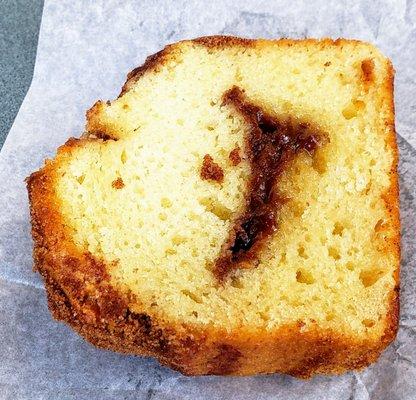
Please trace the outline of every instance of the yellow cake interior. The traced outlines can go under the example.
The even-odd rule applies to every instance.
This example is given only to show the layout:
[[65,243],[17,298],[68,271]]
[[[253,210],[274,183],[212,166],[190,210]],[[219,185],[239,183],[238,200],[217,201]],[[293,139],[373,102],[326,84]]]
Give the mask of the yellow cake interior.
[[[99,102],[89,119],[87,131],[99,123],[113,139],[93,140],[73,149],[71,156],[62,154],[56,189],[65,223],[70,228],[72,239],[82,251],[87,251],[106,262],[114,286],[134,295],[131,309],[179,322],[214,325],[229,330],[244,326],[270,330],[282,325],[301,321],[305,329],[315,323],[322,327],[357,335],[379,335],[384,327],[388,306],[388,296],[395,284],[396,256],[389,251],[386,239],[395,234],[382,197],[391,184],[389,172],[395,157],[386,142],[387,129],[384,124],[388,107],[381,94],[387,73],[386,60],[376,49],[354,43],[324,48],[318,42],[310,46],[273,44],[266,42],[247,47],[211,48],[187,41],[174,48],[170,57],[164,64],[145,74],[121,97],[109,104]],[[311,157],[303,153],[298,155],[278,180],[276,191],[289,200],[278,213],[278,228],[258,256],[258,266],[240,271],[220,285],[211,270],[231,227],[233,219],[244,207],[250,168],[247,156],[236,167],[230,162],[229,153],[237,147],[244,149],[248,124],[236,110],[222,102],[222,95],[233,86],[243,89],[248,99],[272,115],[310,122],[327,134],[329,141]],[[210,154],[225,172],[223,183],[201,179],[200,172],[203,156]],[[374,68],[371,85],[365,85],[362,62],[370,59]]]

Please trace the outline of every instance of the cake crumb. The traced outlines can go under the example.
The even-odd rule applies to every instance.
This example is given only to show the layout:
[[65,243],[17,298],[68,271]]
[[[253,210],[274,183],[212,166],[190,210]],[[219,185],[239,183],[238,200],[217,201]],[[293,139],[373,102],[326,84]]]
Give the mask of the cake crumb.
[[117,178],[117,179],[112,182],[112,187],[116,189],[122,189],[125,185],[122,178],[120,177]]
[[201,168],[200,175],[203,180],[211,180],[216,181],[220,183],[223,181],[224,177],[224,173],[222,169],[213,159],[209,154],[206,154],[203,159],[202,167]]

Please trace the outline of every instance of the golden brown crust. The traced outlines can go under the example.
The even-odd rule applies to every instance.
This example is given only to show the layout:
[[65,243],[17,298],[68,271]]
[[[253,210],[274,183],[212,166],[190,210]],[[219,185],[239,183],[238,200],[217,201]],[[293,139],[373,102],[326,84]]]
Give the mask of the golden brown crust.
[[397,234],[387,239],[387,251],[393,254],[397,263],[397,267],[394,273],[394,277],[396,284],[394,291],[390,294],[390,310],[387,316],[387,322],[385,332],[383,338],[387,343],[391,342],[396,336],[399,322],[400,304],[399,292],[400,284],[400,255],[401,251],[400,246],[400,225],[399,192],[398,165],[399,156],[395,128],[395,121],[394,99],[393,95],[394,91],[394,70],[390,61],[388,61],[388,73],[383,92],[386,104],[388,105],[387,116],[384,122],[387,132],[386,143],[392,152],[394,157],[389,174],[390,174],[390,186],[383,196],[385,206],[390,216],[390,222],[392,227],[392,231]]
[[[59,149],[55,161],[48,161],[41,170],[32,174],[27,180],[34,242],[34,267],[43,277],[47,291],[49,307],[54,318],[66,322],[89,341],[98,347],[131,354],[154,356],[162,363],[189,375],[212,374],[246,375],[250,374],[279,372],[305,378],[317,373],[341,373],[346,370],[362,368],[375,361],[381,352],[395,337],[398,325],[399,305],[399,268],[395,274],[397,285],[390,297],[390,308],[383,337],[365,342],[317,327],[303,331],[303,324],[287,325],[273,331],[245,328],[230,332],[219,331],[210,326],[173,324],[151,315],[133,313],[129,308],[129,298],[110,285],[107,266],[90,254],[81,252],[72,241],[72,233],[63,220],[60,210],[59,199],[54,190],[59,168],[75,148],[95,139],[91,136],[80,139],[71,139]],[[384,89],[384,104],[388,104],[387,117],[385,122],[388,145],[395,157],[391,170],[391,186],[383,197],[396,235],[388,239],[388,248],[400,260],[397,160],[398,156],[394,128],[393,83],[393,70],[390,64],[389,76]],[[129,90],[132,84],[147,71],[157,68],[167,60],[173,45],[148,58],[144,65],[132,71],[123,87],[122,94]],[[217,37],[195,39],[197,43],[209,47],[242,45],[251,46],[255,41],[245,39]],[[346,41],[329,39],[319,42],[308,40],[304,42],[319,43],[323,46],[331,45],[342,46]],[[112,137],[97,127],[89,133],[106,140]],[[94,111],[103,104],[98,103],[89,111],[88,120],[93,119]],[[296,41],[283,39],[282,44],[290,46]]]

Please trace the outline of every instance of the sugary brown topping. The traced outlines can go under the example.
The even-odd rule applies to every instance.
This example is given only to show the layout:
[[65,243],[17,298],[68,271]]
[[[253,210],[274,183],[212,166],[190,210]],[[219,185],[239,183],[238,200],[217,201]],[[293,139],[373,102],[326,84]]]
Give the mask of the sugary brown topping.
[[200,175],[203,180],[212,180],[220,183],[223,181],[224,177],[224,173],[222,169],[213,159],[209,154],[206,154],[203,159],[202,167],[201,168]]
[[288,163],[298,154],[302,152],[312,155],[318,147],[326,141],[326,136],[306,123],[296,123],[289,119],[281,120],[266,113],[259,107],[249,102],[240,88],[234,87],[223,96],[224,103],[233,105],[244,117],[250,128],[245,140],[245,152],[251,165],[251,176],[248,186],[248,193],[246,201],[246,208],[236,220],[222,251],[214,266],[214,274],[221,283],[235,270],[241,268],[253,267],[259,251],[263,243],[276,229],[276,214],[286,200],[278,197],[274,190],[277,179]]

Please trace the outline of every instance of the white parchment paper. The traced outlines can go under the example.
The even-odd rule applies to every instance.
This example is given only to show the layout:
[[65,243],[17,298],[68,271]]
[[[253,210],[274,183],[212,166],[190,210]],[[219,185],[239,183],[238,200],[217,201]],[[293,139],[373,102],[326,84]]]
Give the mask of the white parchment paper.
[[[416,183],[416,136],[413,128],[416,122],[416,2],[387,0],[337,1],[258,0],[166,1],[144,0],[135,2],[111,0],[91,1],[58,0],[45,2],[33,82],[0,154],[0,399],[9,399],[329,399],[361,400],[368,399],[416,399],[416,275],[415,271]],[[125,356],[95,349],[64,325],[53,321],[48,311],[43,286],[39,277],[31,271],[31,242],[26,189],[23,180],[34,170],[70,136],[77,136],[83,131],[85,111],[99,98],[106,100],[116,97],[128,71],[143,62],[146,56],[162,48],[167,43],[208,34],[230,34],[248,37],[338,37],[357,38],[373,42],[392,60],[396,69],[396,125],[400,150],[400,170],[402,231],[401,316],[398,338],[384,353],[378,362],[360,373],[350,373],[337,377],[317,377],[307,382],[281,375],[239,378],[219,377],[185,377],[159,365],[153,359]]]

